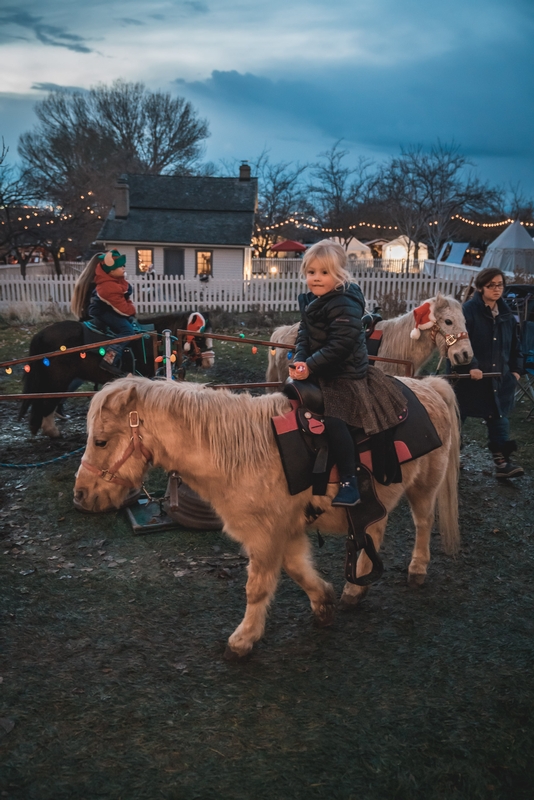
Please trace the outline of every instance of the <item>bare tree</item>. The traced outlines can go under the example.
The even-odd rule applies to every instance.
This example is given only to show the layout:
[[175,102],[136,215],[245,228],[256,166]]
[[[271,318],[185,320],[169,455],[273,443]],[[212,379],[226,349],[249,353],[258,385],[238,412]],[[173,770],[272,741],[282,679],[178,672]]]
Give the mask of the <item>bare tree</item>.
[[104,217],[112,203],[113,187],[118,175],[127,171],[149,174],[192,174],[203,153],[203,143],[209,134],[207,122],[198,118],[191,104],[182,98],[174,98],[165,93],[148,91],[143,84],[117,81],[110,86],[99,85],[86,92],[53,91],[35,107],[39,123],[35,129],[20,136],[19,148],[27,190],[32,197],[60,206],[65,214],[77,217],[79,204],[90,196],[93,215]]
[[430,245],[434,256],[434,274],[439,253],[443,244],[457,232],[461,224],[459,215],[490,214],[497,212],[502,199],[501,191],[483,182],[467,168],[473,166],[454,143],[446,145],[439,142],[427,154],[415,150],[412,156],[414,164],[413,170],[427,197],[428,207],[428,216],[426,224],[426,239]]
[[355,235],[355,227],[358,223],[360,210],[366,205],[372,194],[375,184],[375,176],[369,172],[373,162],[361,157],[354,168],[349,166],[344,162],[350,151],[341,148],[341,139],[328,150],[319,155],[319,161],[312,165],[312,182],[307,186],[313,212],[320,221],[323,228],[329,229],[339,237],[347,248]]
[[396,226],[399,234],[406,237],[408,244],[408,251],[407,268],[408,268],[413,245],[413,257],[417,259],[419,242],[427,230],[428,212],[428,197],[426,187],[422,184],[416,167],[423,149],[419,147],[412,150],[401,150],[401,155],[390,159],[381,169],[377,186],[377,196],[387,208],[392,224]]
[[7,163],[8,149],[2,139],[2,146],[0,152],[0,255],[5,259],[15,256],[20,266],[22,276],[26,277],[26,266],[39,245],[38,229],[35,218],[39,214],[26,201],[23,182],[13,167]]
[[534,218],[534,199],[525,195],[520,183],[510,184],[509,193],[509,209],[508,213],[511,218],[518,219],[523,222],[531,222]]
[[[306,197],[302,177],[308,166],[283,161],[275,163],[270,160],[269,151],[265,149],[249,163],[252,175],[258,178],[258,206],[255,214],[254,233],[254,246],[260,257],[265,257],[269,249],[277,240],[280,235],[286,236],[295,235],[296,224],[289,222],[290,218],[299,218],[306,210]],[[231,162],[222,162],[225,174],[237,175],[239,161],[235,159]]]
[[496,213],[501,201],[501,192],[484,183],[467,168],[474,166],[460,151],[459,145],[437,143],[426,152],[421,145],[400,150],[402,155],[391,159],[382,172],[381,189],[384,198],[390,203],[390,212],[401,234],[405,235],[409,242],[414,242],[414,259],[418,258],[418,244],[422,239],[429,244],[433,252],[435,264],[443,243],[457,232],[462,224],[457,215],[485,213]]

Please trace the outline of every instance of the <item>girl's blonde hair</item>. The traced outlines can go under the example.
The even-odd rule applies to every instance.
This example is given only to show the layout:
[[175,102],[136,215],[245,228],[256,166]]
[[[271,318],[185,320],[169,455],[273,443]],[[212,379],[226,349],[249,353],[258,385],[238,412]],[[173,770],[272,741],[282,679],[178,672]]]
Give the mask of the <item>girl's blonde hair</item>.
[[302,276],[305,277],[308,268],[312,263],[316,263],[321,267],[326,269],[330,275],[332,275],[336,281],[336,288],[345,287],[350,283],[352,279],[350,274],[347,269],[347,256],[343,247],[339,244],[330,240],[326,239],[318,242],[311,246],[304,254],[300,271]]
[[86,316],[86,311],[89,299],[89,291],[94,280],[96,269],[102,255],[100,252],[91,258],[79,276],[76,282],[71,300],[71,310],[76,317],[81,320]]

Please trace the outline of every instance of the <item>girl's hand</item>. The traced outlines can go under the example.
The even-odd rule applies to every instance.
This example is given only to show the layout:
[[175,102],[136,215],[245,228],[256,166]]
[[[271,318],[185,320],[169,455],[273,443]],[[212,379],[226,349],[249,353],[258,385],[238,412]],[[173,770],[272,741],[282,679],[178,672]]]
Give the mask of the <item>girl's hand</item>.
[[520,377],[519,373],[514,372],[511,374],[513,374],[517,381],[521,380],[520,379]]
[[293,380],[303,380],[309,377],[309,370],[305,362],[295,362],[294,364],[289,366],[289,370],[290,376]]
[[470,370],[470,375],[473,380],[479,380],[483,378],[483,372],[479,369],[474,369]]

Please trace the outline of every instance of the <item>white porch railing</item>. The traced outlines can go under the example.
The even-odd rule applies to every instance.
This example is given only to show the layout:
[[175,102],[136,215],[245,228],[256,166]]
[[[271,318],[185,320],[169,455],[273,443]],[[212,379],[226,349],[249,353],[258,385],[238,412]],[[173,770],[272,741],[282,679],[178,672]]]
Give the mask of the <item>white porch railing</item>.
[[[153,277],[133,276],[129,278],[134,290],[132,299],[139,314],[166,312],[199,308],[208,309],[218,307],[227,311],[241,312],[255,309],[285,311],[298,311],[298,295],[305,290],[305,283],[296,276],[255,275],[249,279],[211,279],[203,284],[198,278],[186,279],[174,276],[157,275]],[[417,306],[421,300],[433,296],[438,291],[447,294],[455,294],[464,281],[435,278],[423,273],[405,274],[372,269],[353,273],[354,279],[360,286],[370,308],[386,295],[406,301],[408,311]],[[42,312],[54,308],[63,313],[69,313],[71,296],[77,276],[67,275],[56,277],[46,275],[28,276],[25,280],[20,277],[4,277],[0,276],[0,312],[23,307]]]

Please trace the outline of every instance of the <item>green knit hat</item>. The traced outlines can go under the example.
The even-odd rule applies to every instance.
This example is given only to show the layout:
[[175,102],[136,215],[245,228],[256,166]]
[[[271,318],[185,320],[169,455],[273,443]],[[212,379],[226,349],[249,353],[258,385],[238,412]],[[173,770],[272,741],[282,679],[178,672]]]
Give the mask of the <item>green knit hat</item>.
[[108,274],[117,268],[125,266],[126,260],[126,256],[121,254],[116,250],[111,250],[99,255],[102,269]]

